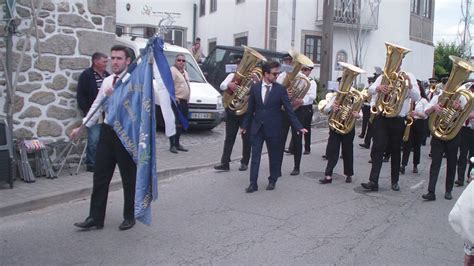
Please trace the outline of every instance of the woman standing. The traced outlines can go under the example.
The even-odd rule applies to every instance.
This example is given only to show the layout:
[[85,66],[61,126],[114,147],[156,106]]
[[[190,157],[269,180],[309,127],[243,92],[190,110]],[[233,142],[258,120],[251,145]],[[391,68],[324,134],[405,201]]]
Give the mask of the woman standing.
[[424,137],[426,133],[425,121],[428,117],[424,112],[425,107],[428,103],[427,97],[422,85],[421,86],[421,81],[417,80],[421,98],[415,104],[414,109],[412,112],[412,116],[414,120],[410,130],[409,137],[408,141],[403,142],[403,150],[402,163],[400,169],[400,173],[404,175],[406,165],[407,165],[411,150],[413,149],[413,173],[418,173],[417,165],[420,163],[420,151],[422,142]]

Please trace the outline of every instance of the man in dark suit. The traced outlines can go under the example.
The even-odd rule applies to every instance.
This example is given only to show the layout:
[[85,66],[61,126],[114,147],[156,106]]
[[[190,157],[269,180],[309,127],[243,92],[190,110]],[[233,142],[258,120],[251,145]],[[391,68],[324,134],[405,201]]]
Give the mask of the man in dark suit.
[[303,134],[307,132],[302,126],[296,117],[286,91],[285,87],[275,82],[280,72],[280,63],[271,61],[265,63],[262,67],[263,77],[263,81],[255,84],[251,88],[247,112],[241,129],[241,133],[245,133],[248,127],[250,131],[252,150],[250,170],[250,184],[246,191],[248,194],[258,190],[257,182],[263,144],[265,140],[269,156],[270,170],[269,183],[266,190],[274,190],[278,176],[281,176],[281,160],[279,154],[280,147],[282,122],[281,110],[282,105],[288,113],[290,123],[295,130]]

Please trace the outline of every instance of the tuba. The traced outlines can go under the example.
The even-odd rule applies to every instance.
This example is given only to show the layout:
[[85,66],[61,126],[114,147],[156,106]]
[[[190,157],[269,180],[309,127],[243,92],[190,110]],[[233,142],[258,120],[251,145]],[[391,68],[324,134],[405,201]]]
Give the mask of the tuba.
[[354,112],[359,112],[364,102],[364,94],[356,89],[352,89],[351,86],[356,76],[362,73],[365,73],[365,71],[353,65],[347,63],[339,62],[340,65],[344,68],[341,81],[339,87],[334,103],[338,104],[341,107],[336,111],[331,113],[328,120],[329,127],[340,134],[348,134],[354,127],[355,123],[355,119],[352,114]]
[[224,107],[234,111],[236,115],[241,115],[245,113],[247,109],[250,90],[253,83],[252,75],[257,75],[261,80],[262,74],[262,69],[256,66],[262,62],[267,61],[265,57],[253,49],[243,45],[244,49],[244,53],[241,61],[237,69],[232,81],[239,85],[236,90],[232,93],[227,90],[224,92],[223,99],[223,103]]
[[293,67],[292,71],[287,74],[282,84],[283,86],[287,88],[287,91],[290,96],[289,99],[292,104],[295,99],[304,97],[308,91],[310,87],[310,79],[300,73],[301,69],[305,66],[313,66],[314,64],[311,59],[300,53],[295,52],[291,51],[289,52],[293,60],[292,67]]
[[403,72],[397,72],[401,65],[403,59],[406,54],[412,50],[389,43],[385,43],[387,51],[387,55],[382,78],[381,85],[385,85],[389,86],[390,90],[387,94],[378,93],[375,105],[371,109],[372,116],[371,119],[372,121],[374,116],[380,113],[387,117],[396,117],[400,112],[404,103],[408,90],[408,86]]
[[[468,77],[470,73],[474,71],[474,65],[465,60],[455,56],[449,56],[453,63],[453,67],[448,80],[442,93],[438,98],[438,102],[443,108],[440,112],[431,114],[429,120],[429,128],[433,136],[445,141],[448,141],[452,139],[456,136],[469,115],[474,106],[474,95],[469,90],[462,87],[458,88],[459,85]],[[462,95],[468,102],[461,110],[456,110],[453,106],[454,102],[460,99]]]

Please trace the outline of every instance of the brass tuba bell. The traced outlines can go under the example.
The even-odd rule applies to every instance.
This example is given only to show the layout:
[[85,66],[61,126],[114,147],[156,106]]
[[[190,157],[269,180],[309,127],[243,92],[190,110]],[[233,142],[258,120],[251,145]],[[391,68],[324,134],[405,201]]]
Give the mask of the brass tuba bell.
[[304,97],[310,88],[310,81],[307,77],[300,73],[301,69],[305,66],[312,67],[314,64],[311,59],[310,59],[303,54],[293,51],[289,51],[289,53],[293,59],[292,67],[293,67],[292,71],[286,75],[282,85],[287,88],[288,95],[291,103],[296,99]]
[[348,134],[354,127],[355,123],[355,119],[352,114],[355,112],[359,112],[364,102],[364,94],[356,89],[352,89],[352,84],[355,78],[360,74],[365,72],[365,71],[353,65],[347,63],[339,62],[339,64],[344,68],[341,81],[339,87],[334,103],[339,104],[339,110],[331,112],[328,121],[329,127],[340,134]]
[[[445,141],[451,140],[456,136],[469,115],[474,106],[474,97],[473,93],[463,87],[459,88],[459,85],[468,77],[470,73],[474,71],[474,65],[467,61],[458,57],[450,55],[449,58],[453,63],[453,67],[448,80],[441,95],[438,97],[438,102],[443,108],[440,112],[431,114],[429,120],[429,128],[433,136]],[[460,110],[456,110],[453,106],[455,101],[459,100],[463,96],[467,101],[466,105]]]
[[404,72],[398,72],[403,60],[404,56],[412,50],[389,43],[385,43],[387,51],[386,59],[381,84],[389,86],[390,90],[387,94],[378,93],[375,105],[371,109],[372,116],[371,121],[374,115],[381,113],[387,117],[397,117],[403,106],[408,90],[408,86],[404,77]]
[[248,106],[248,102],[250,91],[250,87],[252,86],[253,80],[252,76],[255,74],[261,79],[262,75],[262,71],[260,67],[257,67],[258,64],[267,61],[265,57],[253,49],[244,45],[244,53],[241,61],[237,69],[232,81],[239,85],[236,90],[232,93],[227,90],[224,92],[223,99],[223,103],[224,107],[234,111],[236,115],[243,115],[246,111]]

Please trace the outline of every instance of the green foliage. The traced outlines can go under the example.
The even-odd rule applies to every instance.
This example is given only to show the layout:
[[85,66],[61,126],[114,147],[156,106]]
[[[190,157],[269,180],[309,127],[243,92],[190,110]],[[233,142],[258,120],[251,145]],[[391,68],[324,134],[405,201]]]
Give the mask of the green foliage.
[[449,74],[452,68],[452,62],[449,58],[449,55],[454,55],[460,57],[464,57],[464,55],[462,47],[454,42],[441,41],[436,44],[434,54],[434,69],[436,77],[440,78],[441,76]]

